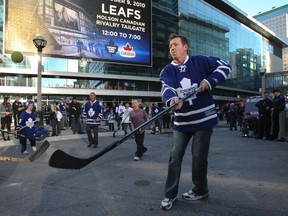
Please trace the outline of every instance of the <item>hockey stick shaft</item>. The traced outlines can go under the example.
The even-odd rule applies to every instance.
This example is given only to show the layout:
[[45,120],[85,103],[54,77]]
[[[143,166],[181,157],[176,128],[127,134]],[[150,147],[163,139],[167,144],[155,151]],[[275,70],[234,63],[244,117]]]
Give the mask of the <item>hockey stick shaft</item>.
[[117,131],[119,131],[122,126],[122,125],[126,119],[131,115],[129,113],[121,122],[119,126],[113,133],[113,137],[115,138],[117,136],[115,136]]
[[50,145],[51,144],[47,141],[45,141],[41,146],[31,157],[27,158],[20,158],[10,157],[0,156],[0,161],[15,162],[21,162],[23,163],[32,162],[38,158],[47,150]]
[[141,125],[131,131],[127,134],[121,138],[115,141],[104,149],[93,156],[89,158],[85,159],[78,158],[70,155],[66,153],[61,150],[56,150],[51,156],[49,161],[49,165],[56,168],[71,169],[80,169],[113,149],[121,144],[127,140],[136,133],[140,131],[141,129],[145,128],[149,125],[156,120],[160,118],[166,113],[173,109],[174,108],[180,103],[185,101],[189,98],[197,94],[201,89],[202,88],[197,88],[192,92],[188,94],[181,99],[180,99],[178,103],[175,103],[171,105],[158,114],[153,117]]
[[23,135],[17,133],[20,131],[9,131],[1,130],[0,129],[1,133],[7,133],[8,135],[11,134],[12,135],[26,137]]
[[[25,126],[24,126],[17,130],[13,131],[9,131],[3,130],[1,128],[0,132],[3,133],[7,133],[9,136],[9,134],[17,136],[26,137],[25,135],[19,134],[19,132],[22,132],[20,131],[28,127],[25,125]],[[36,121],[33,121],[34,124]]]

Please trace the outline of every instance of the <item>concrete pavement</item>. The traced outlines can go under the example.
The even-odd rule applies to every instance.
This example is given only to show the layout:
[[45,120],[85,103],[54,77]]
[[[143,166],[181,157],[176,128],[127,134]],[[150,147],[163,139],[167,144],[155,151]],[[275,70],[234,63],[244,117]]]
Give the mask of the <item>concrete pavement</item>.
[[[136,162],[132,160],[136,147],[133,138],[127,141],[87,166],[80,170],[72,170],[56,169],[48,166],[48,161],[52,153],[57,149],[61,149],[70,154],[82,158],[90,157],[111,143],[115,140],[110,132],[99,132],[99,148],[87,148],[87,141],[86,134],[74,136],[70,130],[62,131],[62,135],[58,137],[47,137],[51,144],[47,151],[33,163],[20,163],[0,162],[0,183],[1,187],[0,202],[0,215],[23,215],[36,216],[67,215],[71,216],[110,215],[136,216],[155,215],[192,216],[190,215],[205,216],[215,215],[224,216],[259,216],[281,216],[288,215],[287,195],[288,191],[288,156],[288,142],[267,141],[250,138],[242,138],[240,131],[230,131],[223,123],[214,129],[209,156],[209,164],[208,179],[210,191],[210,196],[207,200],[199,201],[193,203],[181,200],[181,194],[191,188],[191,154],[189,145],[184,158],[179,189],[179,200],[170,211],[163,211],[159,207],[163,194],[166,177],[169,154],[171,146],[171,134],[157,135],[146,134],[145,145],[149,148],[142,160]],[[2,156],[23,157],[20,153],[20,147],[16,139],[9,142],[0,141],[0,151]]]

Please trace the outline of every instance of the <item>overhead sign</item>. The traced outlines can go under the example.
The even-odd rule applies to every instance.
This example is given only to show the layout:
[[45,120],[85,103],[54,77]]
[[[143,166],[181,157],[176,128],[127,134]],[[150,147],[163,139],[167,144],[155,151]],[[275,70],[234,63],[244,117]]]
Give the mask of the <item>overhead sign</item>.
[[79,0],[45,0],[41,1],[29,0],[9,0],[6,5],[7,17],[6,15],[5,52],[11,52],[17,50],[27,54],[37,52],[32,42],[33,38],[37,35],[43,35],[47,41],[47,46],[43,50],[43,54],[50,56],[69,58],[88,58],[99,61],[129,64],[134,64],[147,66],[151,66],[151,0],[87,0],[83,1]]

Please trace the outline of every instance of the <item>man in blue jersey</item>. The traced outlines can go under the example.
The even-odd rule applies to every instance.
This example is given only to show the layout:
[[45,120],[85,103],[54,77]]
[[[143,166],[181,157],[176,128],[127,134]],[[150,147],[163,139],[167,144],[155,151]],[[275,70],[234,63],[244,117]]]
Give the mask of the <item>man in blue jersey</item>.
[[[89,143],[88,147],[90,147],[93,145],[94,148],[97,148],[98,144],[98,126],[100,125],[102,116],[101,112],[102,108],[98,101],[96,100],[96,96],[94,92],[93,92],[91,93],[90,94],[90,99],[85,105],[82,114],[83,119],[86,123],[86,131],[88,138]],[[93,135],[92,137],[92,132],[90,131],[93,131]]]
[[64,126],[65,128],[67,125],[67,107],[68,107],[64,98],[62,97],[60,100],[59,104],[58,102],[59,111],[61,112],[62,116],[60,123],[60,130],[65,130]]
[[[208,151],[209,153],[210,140],[214,127],[218,122],[217,114],[212,96],[210,90],[226,79],[230,72],[230,66],[222,60],[214,57],[204,56],[188,56],[188,50],[189,48],[187,39],[183,36],[172,33],[169,38],[169,44],[170,54],[172,58],[172,62],[166,66],[161,72],[160,77],[162,84],[162,89],[161,94],[163,102],[168,105],[177,104],[174,111],[173,144],[170,156],[168,170],[168,174],[165,187],[165,197],[161,202],[161,209],[166,210],[171,208],[177,199],[179,180],[181,172],[181,167],[184,154],[191,137],[193,141],[191,152],[192,152],[192,182],[194,186],[186,192],[181,195],[184,200],[193,201],[207,198],[209,194],[207,179]],[[200,92],[184,102],[179,103],[179,99],[194,91],[200,86]]]

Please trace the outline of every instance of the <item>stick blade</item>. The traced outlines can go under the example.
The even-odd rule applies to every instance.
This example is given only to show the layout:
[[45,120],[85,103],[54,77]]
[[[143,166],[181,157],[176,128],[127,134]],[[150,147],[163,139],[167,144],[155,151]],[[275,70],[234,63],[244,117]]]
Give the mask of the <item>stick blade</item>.
[[46,140],[36,152],[29,158],[30,162],[32,162],[38,158],[49,148],[50,144],[47,140]]
[[56,150],[51,156],[49,160],[49,166],[56,168],[69,169],[80,169],[90,163],[90,160],[77,158],[70,155],[66,153],[61,150]]

